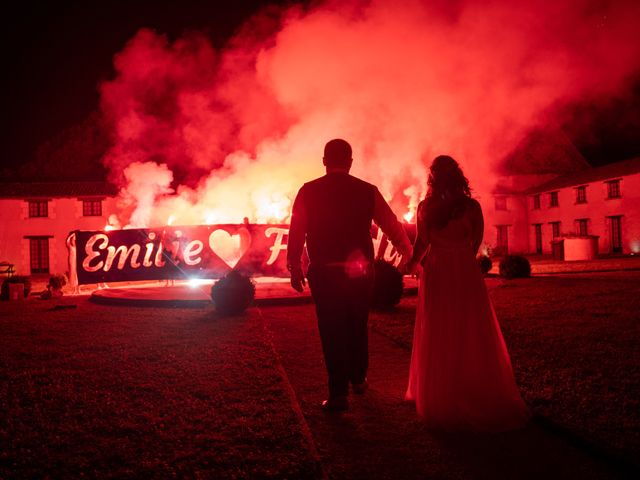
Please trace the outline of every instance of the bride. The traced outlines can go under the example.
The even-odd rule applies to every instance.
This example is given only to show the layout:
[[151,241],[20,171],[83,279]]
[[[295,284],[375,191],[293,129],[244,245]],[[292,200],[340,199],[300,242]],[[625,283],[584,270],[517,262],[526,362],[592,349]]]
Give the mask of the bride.
[[406,268],[409,273],[415,273],[422,266],[408,387],[405,398],[415,401],[417,411],[430,427],[440,430],[503,431],[523,426],[529,418],[529,411],[521,398],[514,379],[511,363],[483,278],[475,257],[483,237],[484,222],[481,207],[477,201],[471,198],[468,182],[456,161],[448,156],[437,156],[431,165],[426,199],[418,206],[417,233],[413,255]]

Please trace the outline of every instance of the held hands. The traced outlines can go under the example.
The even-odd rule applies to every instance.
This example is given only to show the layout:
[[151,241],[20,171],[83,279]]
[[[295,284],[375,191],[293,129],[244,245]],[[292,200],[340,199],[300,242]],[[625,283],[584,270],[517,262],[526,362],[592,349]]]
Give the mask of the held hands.
[[403,265],[403,267],[400,271],[405,275],[407,275],[418,276],[422,269],[421,266],[417,261],[412,258],[407,262]]
[[306,280],[302,268],[299,266],[290,268],[291,278],[291,284],[292,288],[301,293],[303,292],[306,285]]

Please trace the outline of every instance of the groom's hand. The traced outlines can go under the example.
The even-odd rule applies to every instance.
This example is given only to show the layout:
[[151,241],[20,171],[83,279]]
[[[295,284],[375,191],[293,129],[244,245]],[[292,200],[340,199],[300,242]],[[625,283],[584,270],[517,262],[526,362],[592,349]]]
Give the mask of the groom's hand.
[[419,264],[419,263],[412,259],[408,261],[404,267],[404,271],[403,274],[407,275],[411,275],[415,277],[417,277],[420,272],[421,268]]
[[306,280],[303,272],[301,267],[291,268],[291,284],[292,288],[301,293],[303,292],[306,285]]
[[403,255],[400,260],[396,267],[404,276],[406,273],[406,269],[408,261],[408,258],[404,255]]

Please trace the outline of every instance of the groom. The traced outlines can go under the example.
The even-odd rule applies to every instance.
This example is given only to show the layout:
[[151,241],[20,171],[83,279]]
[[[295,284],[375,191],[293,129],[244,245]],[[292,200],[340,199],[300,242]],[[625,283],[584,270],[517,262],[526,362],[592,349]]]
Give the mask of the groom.
[[411,256],[412,247],[402,226],[376,187],[348,174],[353,161],[351,147],[345,140],[335,139],[328,142],[324,149],[323,163],[327,174],[303,185],[294,201],[288,243],[288,268],[291,274],[291,286],[301,293],[306,283],[301,261],[305,241],[310,262],[307,277],[316,308],[317,319],[328,377],[329,397],[321,404],[324,411],[339,411],[348,409],[347,395],[350,382],[355,393],[362,394],[367,389],[368,347],[367,323],[374,278],[373,262],[374,254],[371,233],[372,220],[378,225],[406,260]]

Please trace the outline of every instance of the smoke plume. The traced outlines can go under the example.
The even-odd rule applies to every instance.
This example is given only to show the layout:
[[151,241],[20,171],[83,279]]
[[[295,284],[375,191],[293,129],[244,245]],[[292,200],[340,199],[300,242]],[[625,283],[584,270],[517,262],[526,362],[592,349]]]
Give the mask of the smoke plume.
[[[637,2],[580,0],[559,2],[459,1],[371,1],[329,1],[256,16],[220,51],[215,51],[205,36],[192,33],[171,43],[162,33],[142,29],[115,57],[116,78],[101,85],[102,111],[108,120],[113,142],[104,162],[123,187],[123,202],[134,212],[125,220],[133,224],[165,224],[172,215],[176,224],[239,222],[245,217],[258,222],[286,221],[294,195],[302,183],[322,174],[322,149],[325,142],[336,137],[347,139],[354,149],[354,175],[377,184],[401,216],[426,192],[425,164],[438,154],[449,154],[460,161],[476,192],[488,191],[495,183],[495,167],[532,128],[554,122],[561,108],[582,98],[621,98],[640,69],[640,43],[635,39],[640,6]],[[155,174],[135,173],[147,163]],[[176,194],[167,191],[172,178]]]

